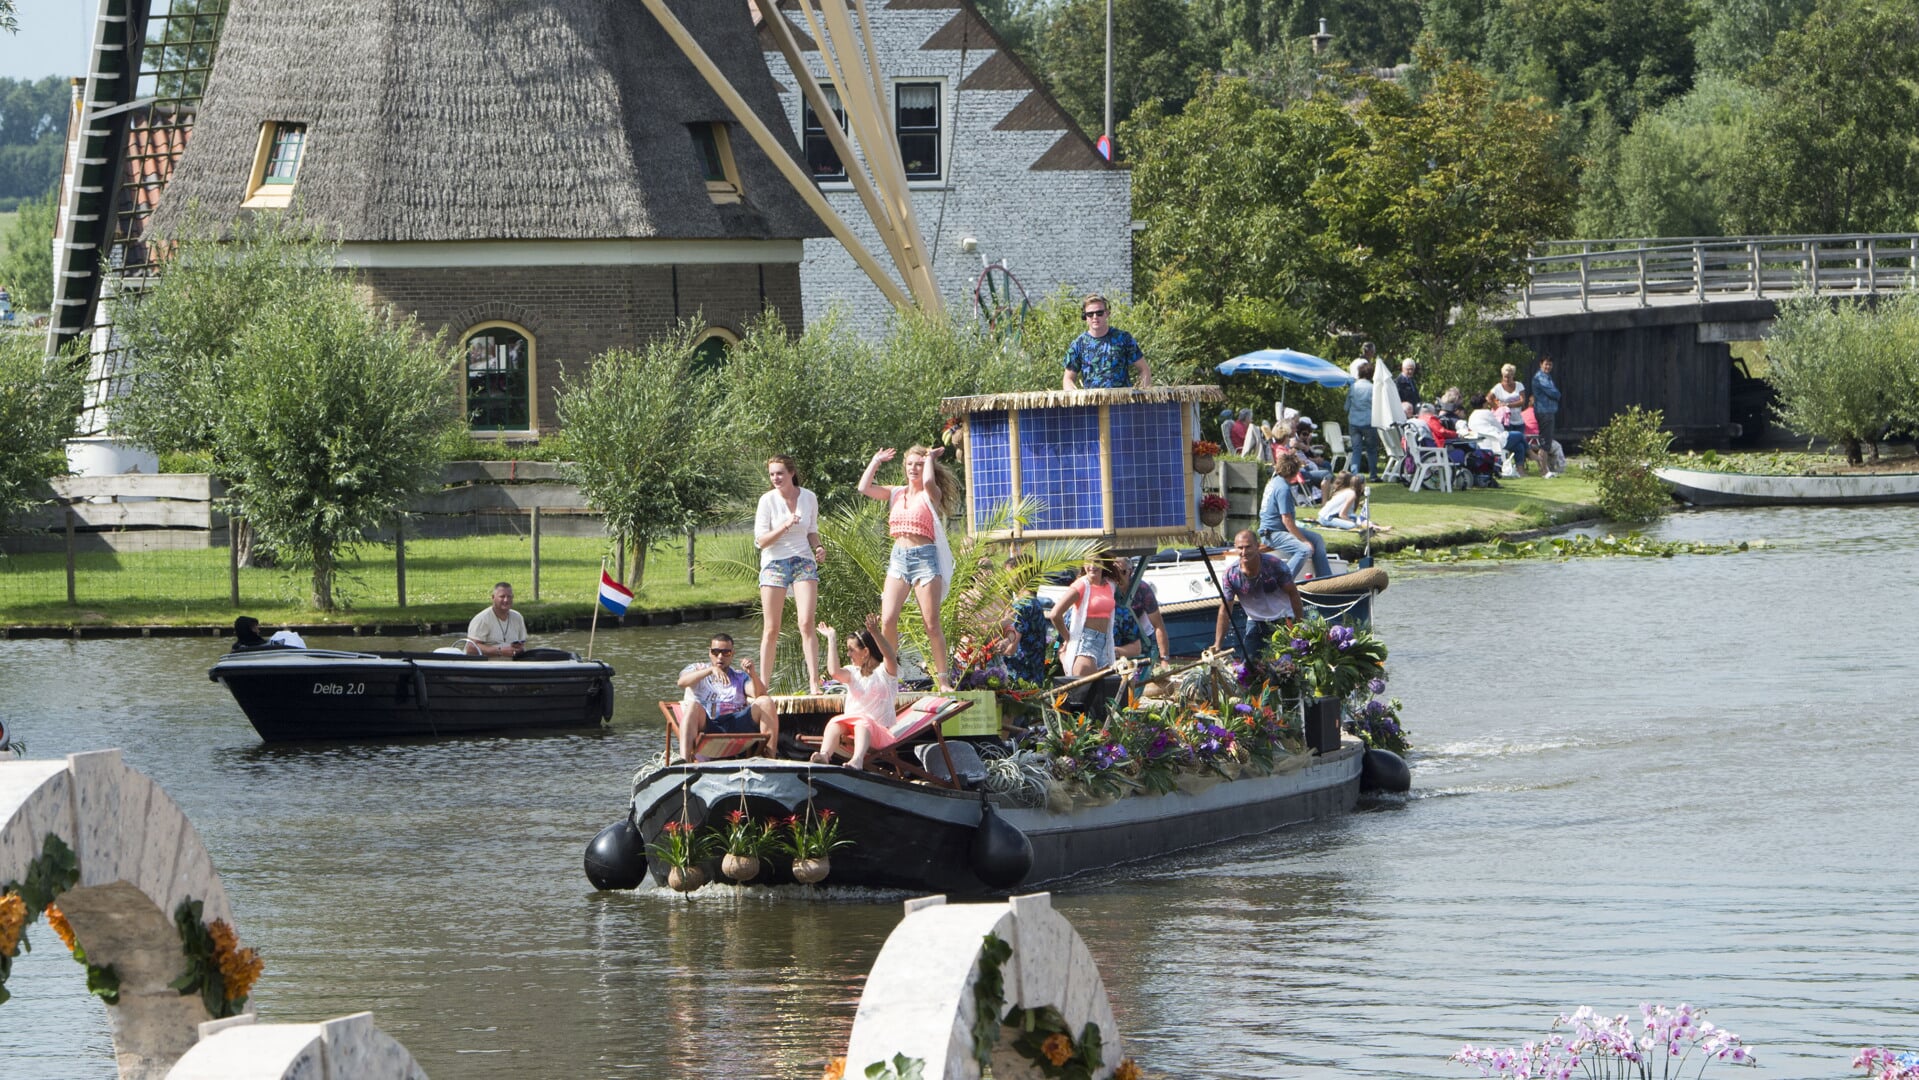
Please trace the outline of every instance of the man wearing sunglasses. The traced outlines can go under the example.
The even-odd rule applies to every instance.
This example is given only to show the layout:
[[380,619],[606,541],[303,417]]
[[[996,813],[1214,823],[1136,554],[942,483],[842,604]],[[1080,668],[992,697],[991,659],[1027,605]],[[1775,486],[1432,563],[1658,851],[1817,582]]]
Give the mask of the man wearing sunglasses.
[[[1134,338],[1128,332],[1111,327],[1109,320],[1109,304],[1105,297],[1095,294],[1085,298],[1081,306],[1086,328],[1072,343],[1064,361],[1063,389],[1128,388],[1136,385],[1143,390],[1151,385],[1150,367]],[[1137,369],[1137,384],[1133,375]]]
[[680,735],[682,760],[693,761],[693,747],[704,730],[740,735],[758,730],[767,736],[766,756],[776,756],[779,722],[776,712],[752,660],[742,660],[741,669],[731,667],[736,645],[730,635],[722,633],[710,638],[708,661],[686,665],[677,682],[686,693]]

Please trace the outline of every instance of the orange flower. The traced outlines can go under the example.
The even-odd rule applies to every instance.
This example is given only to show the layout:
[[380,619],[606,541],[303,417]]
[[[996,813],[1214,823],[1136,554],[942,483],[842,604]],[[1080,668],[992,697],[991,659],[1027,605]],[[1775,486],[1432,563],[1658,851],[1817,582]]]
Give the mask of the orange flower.
[[1114,1074],[1113,1080],[1143,1080],[1143,1072],[1133,1059],[1128,1058],[1123,1060]]
[[45,912],[48,922],[71,953],[76,947],[76,942],[74,934],[69,922],[61,909],[55,904],[50,903]]
[[843,1057],[835,1057],[828,1062],[822,1076],[822,1080],[843,1080],[847,1060]]
[[1041,1045],[1041,1054],[1055,1067],[1063,1066],[1071,1057],[1073,1052],[1071,1041],[1065,1033],[1053,1033]]
[[23,898],[12,892],[0,896],[0,957],[10,957],[14,955],[26,923],[26,907]]
[[217,920],[206,928],[214,944],[214,958],[225,985],[225,996],[228,1001],[237,1001],[246,998],[263,971],[263,962],[256,949],[239,947],[237,934],[231,926],[223,920]]

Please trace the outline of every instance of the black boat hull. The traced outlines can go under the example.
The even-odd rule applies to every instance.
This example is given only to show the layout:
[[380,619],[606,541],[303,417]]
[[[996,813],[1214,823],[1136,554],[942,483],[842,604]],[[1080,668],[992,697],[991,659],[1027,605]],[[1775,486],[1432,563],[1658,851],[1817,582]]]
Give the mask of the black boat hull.
[[[1352,809],[1359,796],[1363,746],[1350,738],[1336,751],[1297,768],[1271,776],[1222,781],[1195,792],[1131,796],[1103,805],[1060,811],[996,807],[996,814],[1025,834],[1032,846],[1033,864],[1022,879],[1009,885],[988,886],[975,866],[975,839],[982,817],[982,795],[898,781],[870,772],[763,759],[669,766],[637,781],[631,816],[645,844],[655,844],[668,821],[686,820],[698,826],[718,826],[731,810],[743,808],[756,819],[777,819],[806,810],[835,812],[850,846],[834,853],[828,883],[966,896],[1026,891],[1104,869],[1334,816]],[[765,858],[756,884],[785,884],[792,881],[785,859]],[[667,866],[649,853],[647,869],[656,884],[664,884]],[[709,880],[720,880],[716,858],[707,869]]]
[[570,660],[487,662],[440,654],[346,653],[315,650],[285,650],[272,653],[235,653],[215,665],[208,676],[226,686],[265,742],[328,740],[371,740],[415,736],[453,736],[506,732],[527,733],[597,727],[611,716],[613,671],[605,662]]

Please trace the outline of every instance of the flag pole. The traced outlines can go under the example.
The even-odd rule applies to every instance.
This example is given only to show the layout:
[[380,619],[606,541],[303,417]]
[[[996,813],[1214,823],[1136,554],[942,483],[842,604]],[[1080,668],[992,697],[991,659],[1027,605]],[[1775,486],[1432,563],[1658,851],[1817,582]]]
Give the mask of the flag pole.
[[586,659],[590,661],[593,657],[594,638],[596,634],[598,613],[602,605],[600,599],[600,584],[604,580],[607,558],[603,555],[601,565],[602,579],[596,579],[593,597],[593,612],[589,635],[589,646]]

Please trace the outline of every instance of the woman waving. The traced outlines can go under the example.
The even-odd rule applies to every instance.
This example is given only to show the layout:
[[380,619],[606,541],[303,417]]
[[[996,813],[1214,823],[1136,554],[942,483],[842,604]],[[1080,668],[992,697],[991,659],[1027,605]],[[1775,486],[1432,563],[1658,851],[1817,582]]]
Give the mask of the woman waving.
[[889,504],[888,531],[894,541],[881,598],[880,627],[889,651],[897,654],[899,637],[898,623],[907,595],[912,592],[918,602],[932,655],[926,660],[942,690],[952,686],[940,610],[953,559],[945,541],[943,520],[958,495],[953,474],[938,460],[943,450],[916,445],[907,450],[904,460],[905,484],[898,486],[879,485],[874,481],[879,467],[895,457],[898,451],[888,447],[875,453],[861,478],[859,489],[866,496]]

